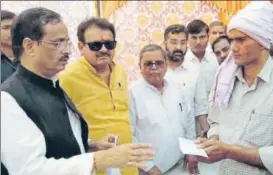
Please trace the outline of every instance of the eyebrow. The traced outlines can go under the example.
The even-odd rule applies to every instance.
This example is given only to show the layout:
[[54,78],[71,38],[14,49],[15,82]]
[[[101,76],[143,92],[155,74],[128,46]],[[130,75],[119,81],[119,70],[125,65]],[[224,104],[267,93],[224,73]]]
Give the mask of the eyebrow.
[[185,39],[180,40],[176,39],[171,39],[171,41],[188,41]]

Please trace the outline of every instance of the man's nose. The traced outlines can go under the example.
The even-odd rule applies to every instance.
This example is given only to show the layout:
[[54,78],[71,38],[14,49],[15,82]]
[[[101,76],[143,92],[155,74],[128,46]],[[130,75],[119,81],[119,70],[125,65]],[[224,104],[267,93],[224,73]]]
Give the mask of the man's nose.
[[101,49],[100,50],[100,51],[105,52],[107,52],[108,51],[104,44],[103,44]]

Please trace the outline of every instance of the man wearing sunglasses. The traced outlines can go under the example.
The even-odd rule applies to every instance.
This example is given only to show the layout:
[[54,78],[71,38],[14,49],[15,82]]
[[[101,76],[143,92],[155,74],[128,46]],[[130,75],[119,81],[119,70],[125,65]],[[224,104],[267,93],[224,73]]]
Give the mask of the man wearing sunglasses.
[[[89,127],[89,138],[93,140],[97,140],[106,134],[111,133],[119,136],[119,144],[130,143],[132,142],[132,131],[129,120],[129,116],[127,80],[126,74],[122,67],[113,62],[114,50],[116,46],[116,34],[113,24],[104,19],[98,18],[91,18],[81,23],[78,27],[77,33],[79,42],[78,46],[82,56],[75,61],[75,62],[68,66],[66,70],[60,74],[60,81],[61,85],[70,97],[80,112],[84,115]],[[120,170],[121,174],[126,175],[133,175],[137,174],[137,169],[133,168],[125,168]],[[100,175],[106,173],[102,172],[96,172]]]
[[[153,148],[156,154],[154,161],[147,162],[147,168],[140,170],[140,175],[159,175],[165,173],[169,175],[180,175],[187,174],[185,170],[182,168],[183,156],[180,151],[179,146],[178,137],[184,137],[190,139],[195,139],[195,126],[194,119],[191,114],[190,104],[185,96],[184,91],[178,85],[168,78],[164,78],[167,68],[167,57],[164,50],[160,46],[153,44],[144,47],[140,52],[140,59],[139,63],[143,79],[142,78],[134,82],[130,90],[130,117],[135,141],[144,141],[153,145]],[[189,164],[191,174],[198,174],[197,162],[194,164]]]

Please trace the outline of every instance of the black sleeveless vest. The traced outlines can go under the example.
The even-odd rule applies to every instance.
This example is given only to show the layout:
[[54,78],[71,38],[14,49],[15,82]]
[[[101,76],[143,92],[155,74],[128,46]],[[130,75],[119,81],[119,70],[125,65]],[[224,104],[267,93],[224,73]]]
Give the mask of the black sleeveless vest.
[[[75,116],[79,119],[81,124],[83,145],[84,145],[86,151],[88,147],[87,141],[88,137],[88,128],[86,123],[82,116],[75,107],[64,91],[59,86],[58,81],[56,84],[56,89],[53,85],[53,81],[41,77],[28,70],[20,65],[15,73],[4,82],[1,86],[1,91],[7,92],[16,99],[17,102],[27,115],[42,132],[45,138],[46,144],[46,158],[69,158],[73,156],[81,154],[80,148],[76,139],[74,136],[70,123],[68,115],[67,107],[76,114]],[[6,168],[1,164],[1,175],[7,175]]]

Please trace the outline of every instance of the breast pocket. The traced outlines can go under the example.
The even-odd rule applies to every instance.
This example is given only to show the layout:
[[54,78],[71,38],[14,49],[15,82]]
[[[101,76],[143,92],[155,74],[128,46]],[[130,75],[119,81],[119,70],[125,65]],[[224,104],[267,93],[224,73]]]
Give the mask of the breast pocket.
[[256,110],[251,113],[250,120],[247,126],[244,134],[242,140],[249,146],[259,147],[264,146],[272,145],[273,143],[273,114],[272,110],[270,111],[262,111]]

